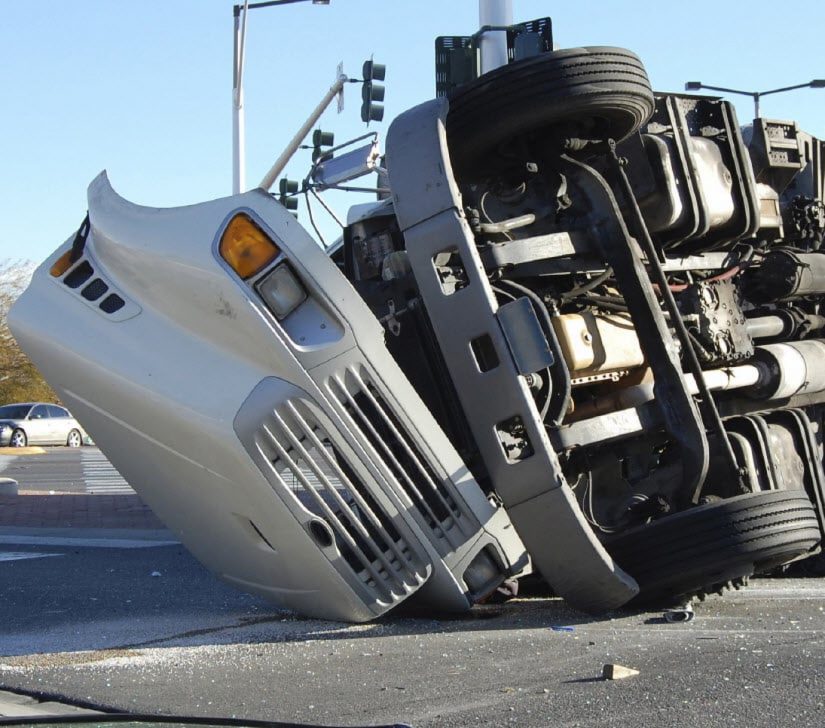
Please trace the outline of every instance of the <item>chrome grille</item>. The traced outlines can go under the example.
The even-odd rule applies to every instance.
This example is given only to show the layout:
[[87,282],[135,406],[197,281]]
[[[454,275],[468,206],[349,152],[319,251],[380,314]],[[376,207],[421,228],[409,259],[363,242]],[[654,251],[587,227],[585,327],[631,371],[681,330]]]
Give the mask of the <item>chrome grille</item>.
[[420,522],[428,528],[442,548],[442,555],[449,549],[457,548],[474,532],[472,526],[463,517],[463,500],[452,495],[450,482],[438,476],[428,462],[424,454],[415,447],[414,442],[364,368],[360,367],[329,378],[328,386],[333,396],[342,406],[352,426],[360,432],[375,452],[388,473],[412,504]]
[[[372,496],[304,404],[298,401],[288,401],[276,409],[257,431],[255,441],[258,450],[271,466],[271,473],[286,492],[291,494],[303,510],[316,517],[309,522],[309,530],[322,547],[334,543],[339,553],[362,583],[370,590],[377,601],[388,604],[402,600],[423,583],[427,576],[425,565],[419,563],[385,511]],[[331,532],[330,544],[323,543],[324,528],[319,532],[320,520]]]

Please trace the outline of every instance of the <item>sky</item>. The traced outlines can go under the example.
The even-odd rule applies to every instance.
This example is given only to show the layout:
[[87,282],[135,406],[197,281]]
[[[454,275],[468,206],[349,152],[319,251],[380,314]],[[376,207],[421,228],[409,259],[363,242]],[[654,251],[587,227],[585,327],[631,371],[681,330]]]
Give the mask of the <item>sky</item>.
[[[86,211],[86,186],[104,168],[117,191],[132,202],[157,207],[186,205],[232,194],[232,0],[3,0],[0,27],[0,172],[2,176],[0,258],[42,261],[78,227]],[[439,35],[469,35],[478,28],[478,0],[330,0],[328,7],[305,2],[256,10],[249,13],[245,79],[248,188],[257,184],[331,84],[340,60],[349,76],[359,77],[363,60],[371,56],[387,66],[385,120],[369,127],[384,135],[394,115],[434,96],[434,38]],[[513,0],[515,22],[551,15],[556,46],[612,45],[631,49],[643,59],[655,90],[680,92],[688,80],[759,92],[825,77],[821,35],[825,22],[825,1],[797,0],[784,15],[777,4],[758,0],[745,4],[704,0],[667,4],[633,0],[569,3]],[[805,89],[763,98],[763,117],[797,120],[803,129],[825,139],[825,89]],[[359,117],[360,87],[347,86],[344,113],[329,109],[318,126],[336,133],[336,144],[367,131]],[[309,152],[300,152],[287,169],[291,177],[304,177],[310,164]],[[752,101],[745,97],[733,97],[741,123],[752,119]],[[328,236],[335,226],[327,219],[321,230]],[[348,194],[347,204],[370,199]],[[342,214],[340,194],[333,202]]]

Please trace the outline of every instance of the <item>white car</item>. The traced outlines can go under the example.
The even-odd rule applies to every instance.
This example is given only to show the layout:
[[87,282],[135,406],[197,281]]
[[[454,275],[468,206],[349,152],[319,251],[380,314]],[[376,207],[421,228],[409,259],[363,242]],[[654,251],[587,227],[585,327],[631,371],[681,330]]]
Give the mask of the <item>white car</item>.
[[23,447],[30,445],[65,445],[69,447],[80,447],[88,438],[82,427],[66,408],[57,405],[46,403],[21,403],[0,406],[0,446]]

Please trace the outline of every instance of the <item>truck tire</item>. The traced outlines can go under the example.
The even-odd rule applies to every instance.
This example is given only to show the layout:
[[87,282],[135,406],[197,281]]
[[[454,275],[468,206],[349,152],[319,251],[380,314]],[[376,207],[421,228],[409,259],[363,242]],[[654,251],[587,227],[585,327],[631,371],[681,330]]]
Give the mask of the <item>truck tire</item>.
[[689,596],[713,588],[719,584],[769,570],[813,550],[820,541],[821,533],[814,508],[804,491],[782,490],[747,494],[692,508],[627,531],[605,545],[617,563],[638,581],[642,591],[634,602],[641,603]]
[[612,138],[619,141],[637,130],[653,113],[654,98],[646,72],[639,58],[628,50],[610,47],[582,47],[549,52],[503,66],[455,89],[449,99],[450,106],[447,122],[448,143],[453,167],[459,178],[490,174],[512,163],[500,150],[505,143],[517,137],[538,132],[602,140]]

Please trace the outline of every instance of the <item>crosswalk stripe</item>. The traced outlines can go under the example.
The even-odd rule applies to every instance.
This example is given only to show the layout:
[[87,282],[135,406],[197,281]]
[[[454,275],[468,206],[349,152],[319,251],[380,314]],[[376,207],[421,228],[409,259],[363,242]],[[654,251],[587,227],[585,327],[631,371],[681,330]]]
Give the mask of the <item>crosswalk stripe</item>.
[[91,494],[134,494],[134,491],[99,450],[83,450],[81,458],[81,464],[87,492]]
[[[131,549],[144,549],[170,546],[180,544],[172,538],[166,540],[131,539],[109,538],[90,538],[66,536],[7,536],[0,533],[0,544],[27,546],[71,547],[106,548]],[[49,556],[59,556],[63,554],[45,554]]]
[[6,552],[0,551],[0,562],[23,560],[32,559],[62,556],[64,554],[50,553],[18,552]]

